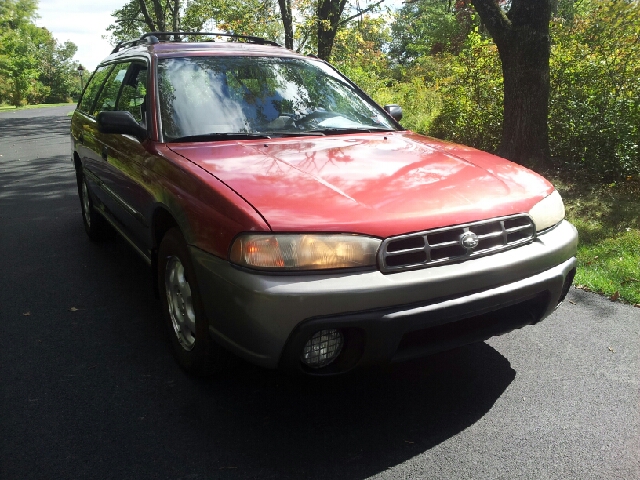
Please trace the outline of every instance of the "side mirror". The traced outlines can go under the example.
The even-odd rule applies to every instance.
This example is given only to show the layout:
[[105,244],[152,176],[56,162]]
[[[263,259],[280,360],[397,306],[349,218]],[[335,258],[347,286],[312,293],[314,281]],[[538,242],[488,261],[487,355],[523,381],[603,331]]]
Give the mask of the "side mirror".
[[395,104],[384,105],[384,110],[393,118],[397,121],[399,121],[402,119],[403,115],[402,109],[399,105]]
[[99,132],[109,134],[124,134],[133,136],[142,141],[147,137],[147,133],[146,129],[142,127],[128,111],[103,111],[97,114],[97,125]]

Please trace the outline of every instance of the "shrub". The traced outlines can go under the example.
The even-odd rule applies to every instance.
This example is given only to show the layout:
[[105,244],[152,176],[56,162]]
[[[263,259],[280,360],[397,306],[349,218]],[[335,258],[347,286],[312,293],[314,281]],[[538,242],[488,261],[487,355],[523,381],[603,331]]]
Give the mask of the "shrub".
[[571,23],[556,20],[551,24],[554,41],[551,60],[551,90],[549,128],[552,154],[563,162],[562,169],[587,170],[607,180],[640,174],[640,46],[640,5],[636,2],[621,2],[612,0],[584,1]]
[[501,132],[503,95],[501,66],[495,45],[474,31],[468,37],[468,46],[457,56],[441,56],[439,61],[450,63],[448,76],[435,79],[433,85],[442,102],[442,107],[429,129],[429,134],[456,142],[472,146],[487,151],[495,150],[500,140]]

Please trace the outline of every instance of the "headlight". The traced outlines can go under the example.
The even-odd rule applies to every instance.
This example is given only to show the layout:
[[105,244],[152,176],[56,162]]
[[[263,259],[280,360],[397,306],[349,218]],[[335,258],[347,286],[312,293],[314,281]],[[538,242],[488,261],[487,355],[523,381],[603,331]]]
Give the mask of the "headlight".
[[533,220],[536,227],[536,231],[538,232],[555,225],[564,219],[565,213],[564,205],[560,195],[557,191],[555,191],[546,197],[535,205],[529,212],[529,214]]
[[243,234],[234,241],[230,253],[230,259],[233,263],[251,268],[262,269],[295,270],[311,270],[341,268],[363,267],[376,265],[376,252],[382,240],[374,238],[356,235],[342,234]]

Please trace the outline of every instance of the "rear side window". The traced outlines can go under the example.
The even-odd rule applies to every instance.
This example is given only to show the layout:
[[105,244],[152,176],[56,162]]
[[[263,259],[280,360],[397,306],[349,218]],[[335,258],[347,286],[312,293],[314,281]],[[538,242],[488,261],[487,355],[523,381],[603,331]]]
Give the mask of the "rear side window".
[[95,117],[100,111],[114,111],[116,108],[116,101],[129,66],[131,62],[116,64],[115,66],[109,75],[92,108],[91,115]]
[[97,68],[86,87],[83,95],[78,107],[78,110],[84,113],[89,113],[104,81],[112,68],[111,66],[103,66]]

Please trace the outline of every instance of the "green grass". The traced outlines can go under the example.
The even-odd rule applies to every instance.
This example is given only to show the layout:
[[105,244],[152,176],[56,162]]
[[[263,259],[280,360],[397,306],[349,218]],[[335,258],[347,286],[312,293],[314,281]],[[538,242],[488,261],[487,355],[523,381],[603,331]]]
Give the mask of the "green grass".
[[59,103],[55,104],[48,104],[28,105],[15,108],[15,106],[4,104],[0,104],[0,112],[4,111],[19,110],[51,107],[64,106],[72,105],[75,103]]
[[578,251],[578,269],[574,284],[582,288],[607,295],[614,299],[618,298],[636,305],[640,305],[640,180],[630,178],[625,182],[608,185],[595,185],[591,182],[583,180],[574,180],[570,181],[554,179],[554,183],[562,195],[565,202],[567,217],[578,229],[580,236]]

